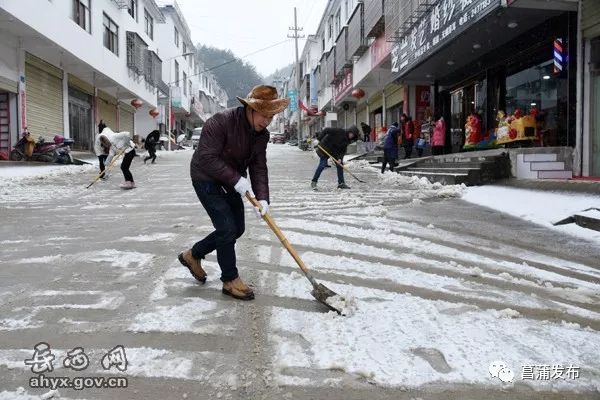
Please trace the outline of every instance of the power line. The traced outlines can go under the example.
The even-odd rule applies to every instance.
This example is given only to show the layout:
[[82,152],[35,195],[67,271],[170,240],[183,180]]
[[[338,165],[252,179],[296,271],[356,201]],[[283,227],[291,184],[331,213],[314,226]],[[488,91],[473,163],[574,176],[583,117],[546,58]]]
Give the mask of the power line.
[[[189,78],[203,74],[203,73],[211,71],[215,69],[236,61],[240,59],[243,59],[258,53],[280,45],[289,41],[289,39],[281,41],[266,47],[247,54],[240,57],[237,57],[217,65],[210,68],[205,69],[196,74],[190,75],[186,78]],[[183,78],[178,80],[168,83],[169,86],[183,80]]]

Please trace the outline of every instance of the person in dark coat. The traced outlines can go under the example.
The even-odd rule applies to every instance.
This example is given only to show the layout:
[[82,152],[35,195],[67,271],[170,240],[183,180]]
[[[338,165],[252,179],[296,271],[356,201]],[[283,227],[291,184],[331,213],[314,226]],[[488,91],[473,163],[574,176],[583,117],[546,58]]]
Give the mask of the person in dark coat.
[[157,129],[148,134],[144,141],[144,147],[148,152],[148,156],[144,158],[144,164],[150,159],[152,159],[151,164],[155,163],[156,157],[156,145],[160,138],[160,133]]
[[[203,269],[200,260],[213,251],[217,251],[217,260],[221,270],[222,292],[237,299],[246,300],[254,299],[254,291],[240,279],[236,263],[235,242],[244,233],[245,225],[243,198],[248,193],[257,199],[261,206],[260,210],[255,208],[258,217],[262,217],[268,212],[270,204],[266,149],[270,134],[266,128],[272,120],[274,115],[283,111],[290,102],[287,98],[278,98],[276,87],[260,85],[253,88],[246,98],[237,98],[244,105],[217,113],[207,120],[203,128],[200,140],[191,160],[190,169],[192,184],[201,203],[211,220],[215,230],[203,239],[194,244],[192,248],[179,254],[178,259],[199,282],[205,283],[207,275]],[[250,180],[246,179],[248,169]]]
[[[358,139],[359,132],[357,127],[354,125],[347,129],[335,128],[324,128],[320,136],[319,146],[323,148],[337,160],[341,165],[343,162],[343,158],[346,152],[347,146]],[[316,152],[320,159],[318,165],[311,182],[311,187],[316,190],[318,180],[322,172],[326,167],[329,156],[317,147]],[[349,189],[344,180],[343,168],[336,163],[338,179],[338,189]]]
[[367,124],[365,122],[361,122],[361,129],[363,133],[363,141],[365,142],[369,142],[370,140],[371,127]]
[[399,131],[398,126],[400,125],[396,122],[393,122],[388,130],[384,139],[384,159],[382,164],[381,173],[383,174],[388,163],[391,171],[392,171],[396,165],[396,161],[398,156],[398,135]]

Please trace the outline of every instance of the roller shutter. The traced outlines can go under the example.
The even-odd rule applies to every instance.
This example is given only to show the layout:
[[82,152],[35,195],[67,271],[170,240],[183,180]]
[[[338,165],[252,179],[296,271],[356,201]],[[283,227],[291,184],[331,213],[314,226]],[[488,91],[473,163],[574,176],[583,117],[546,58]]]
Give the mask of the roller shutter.
[[366,107],[363,108],[357,111],[357,126],[360,126],[361,121],[362,122],[366,122],[364,123],[369,124],[368,118],[367,111]]
[[396,105],[403,101],[403,87],[400,85],[391,84],[386,87],[385,91],[386,95],[386,107],[391,108]]
[[369,107],[371,111],[372,112],[377,109],[383,106],[383,99],[381,91],[377,94],[369,99]]
[[117,101],[113,98],[104,92],[98,91],[97,103],[98,121],[102,120],[107,127],[114,131],[118,131],[117,116]]
[[119,131],[125,131],[129,132],[132,137],[134,133],[134,111],[130,110],[125,106],[122,103],[119,107]]
[[62,74],[63,71],[27,53],[25,66],[26,84],[26,101],[27,123],[28,129],[36,140],[41,135],[47,141],[53,139],[54,135],[59,134],[64,134],[64,125]]

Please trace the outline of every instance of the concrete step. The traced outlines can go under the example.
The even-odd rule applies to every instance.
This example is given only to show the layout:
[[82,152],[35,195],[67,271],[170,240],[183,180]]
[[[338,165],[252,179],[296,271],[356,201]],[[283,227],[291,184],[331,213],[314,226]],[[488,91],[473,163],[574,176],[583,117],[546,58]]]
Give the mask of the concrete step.
[[538,162],[531,162],[530,167],[531,171],[557,171],[564,170],[565,166],[565,163],[561,161],[556,161],[548,162],[540,161]]
[[568,170],[567,171],[563,170],[557,170],[555,171],[539,171],[538,174],[538,178],[541,179],[570,179],[574,176],[573,175],[572,171]]
[[435,173],[439,172],[440,173],[467,173],[470,171],[479,171],[479,168],[471,167],[463,167],[459,168],[455,167],[449,168],[441,167],[434,167],[416,166],[414,167],[409,167],[404,170],[409,171],[422,171]]
[[469,175],[465,173],[438,173],[423,171],[399,171],[398,173],[405,176],[412,176],[423,177],[427,178],[431,182],[439,182],[445,185],[461,184],[463,183],[469,186]]
[[524,162],[549,162],[556,161],[558,160],[557,155],[558,154],[552,153],[545,153],[541,154],[524,154],[523,157]]

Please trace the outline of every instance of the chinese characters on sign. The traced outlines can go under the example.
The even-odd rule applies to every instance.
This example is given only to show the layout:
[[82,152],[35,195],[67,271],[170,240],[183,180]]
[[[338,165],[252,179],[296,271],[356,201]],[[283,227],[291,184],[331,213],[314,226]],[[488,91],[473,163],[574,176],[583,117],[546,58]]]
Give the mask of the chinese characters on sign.
[[344,68],[344,75],[343,79],[336,84],[334,90],[334,95],[336,102],[339,102],[350,90],[353,86],[352,69],[348,68]]
[[469,25],[484,16],[494,8],[500,4],[499,0],[440,0],[430,10],[392,50],[392,72],[396,73],[406,71],[423,57],[445,42],[465,29]]
[[294,89],[290,89],[292,90],[288,90],[288,95],[287,93],[289,100],[289,111],[291,112],[295,112],[298,108],[297,95],[297,91]]

